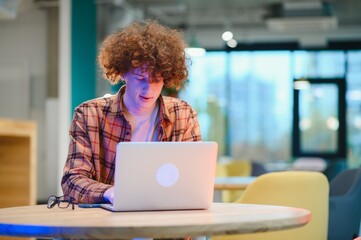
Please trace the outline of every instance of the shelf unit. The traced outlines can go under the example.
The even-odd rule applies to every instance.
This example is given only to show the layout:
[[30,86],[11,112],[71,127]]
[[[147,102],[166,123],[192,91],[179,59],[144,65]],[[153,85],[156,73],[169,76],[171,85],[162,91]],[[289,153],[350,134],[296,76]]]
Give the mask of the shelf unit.
[[37,148],[36,141],[37,137],[36,132],[36,124],[31,121],[24,121],[5,119],[0,119],[0,208],[28,205],[36,205],[36,168]]

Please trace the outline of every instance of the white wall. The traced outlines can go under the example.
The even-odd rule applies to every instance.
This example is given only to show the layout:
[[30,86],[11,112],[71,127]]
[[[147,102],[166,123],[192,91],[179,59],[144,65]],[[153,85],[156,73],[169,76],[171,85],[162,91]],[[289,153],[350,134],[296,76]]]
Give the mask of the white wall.
[[[57,172],[58,182],[61,182],[62,171],[67,155],[69,143],[69,137],[68,133],[69,129],[71,116],[70,112],[71,92],[71,22],[71,0],[61,0],[59,8],[59,21],[60,25],[59,28],[59,81],[58,85],[59,89],[59,110],[58,112],[62,119],[59,121],[58,132],[58,168]],[[61,194],[62,192],[60,184],[56,187],[58,188],[58,193]]]
[[[9,95],[11,88],[21,88],[17,90],[30,97],[26,97],[28,101],[16,96],[8,99],[7,101],[9,108],[15,105],[27,110],[26,114],[13,113],[9,115],[8,111],[3,111],[3,115],[0,114],[1,117],[7,117],[31,120],[36,121],[38,129],[38,150],[37,154],[38,176],[37,180],[38,184],[38,200],[46,200],[49,194],[46,189],[56,188],[56,186],[47,186],[48,182],[46,178],[45,169],[46,164],[45,155],[46,146],[45,137],[45,113],[46,91],[46,77],[47,65],[46,58],[47,16],[45,11],[39,9],[28,1],[24,1],[25,7],[20,10],[14,20],[0,20],[0,64],[0,68],[8,69],[9,63],[14,67],[21,70],[25,76],[21,85],[14,85],[10,87],[0,81],[0,95],[5,94]],[[15,71],[14,74],[19,74]]]

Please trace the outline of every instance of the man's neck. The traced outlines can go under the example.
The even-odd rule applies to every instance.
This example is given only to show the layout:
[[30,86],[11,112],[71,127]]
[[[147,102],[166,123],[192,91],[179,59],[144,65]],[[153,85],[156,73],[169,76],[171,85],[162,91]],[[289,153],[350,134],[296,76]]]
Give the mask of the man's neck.
[[150,114],[153,110],[156,105],[156,101],[152,106],[145,108],[143,108],[136,105],[133,101],[129,100],[126,95],[124,95],[123,102],[123,104],[126,109],[130,114],[135,115],[141,115]]

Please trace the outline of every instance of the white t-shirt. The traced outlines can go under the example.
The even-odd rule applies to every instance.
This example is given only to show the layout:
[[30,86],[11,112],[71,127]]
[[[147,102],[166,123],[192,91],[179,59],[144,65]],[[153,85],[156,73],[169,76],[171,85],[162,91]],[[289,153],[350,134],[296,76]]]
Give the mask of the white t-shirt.
[[157,135],[155,130],[155,126],[158,114],[159,109],[159,105],[158,100],[154,108],[144,112],[138,113],[133,113],[126,110],[125,115],[126,113],[126,117],[130,124],[132,129],[131,141],[138,142],[156,141],[158,136]]

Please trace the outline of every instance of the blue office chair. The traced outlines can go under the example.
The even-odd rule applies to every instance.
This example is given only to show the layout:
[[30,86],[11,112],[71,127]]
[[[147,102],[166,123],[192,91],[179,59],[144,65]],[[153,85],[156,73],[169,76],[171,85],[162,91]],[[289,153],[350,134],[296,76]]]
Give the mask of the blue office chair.
[[328,240],[351,240],[355,238],[359,235],[361,216],[361,167],[356,169],[352,169],[346,170],[337,175],[330,183],[329,210]]
[[262,163],[258,163],[253,161],[251,163],[251,176],[259,176],[268,172],[266,168],[264,167]]
[[323,172],[326,176],[330,183],[332,181],[334,177],[335,177],[343,171],[347,169],[347,166],[346,161],[342,160],[338,160],[334,161],[328,161],[327,167],[326,168]]

